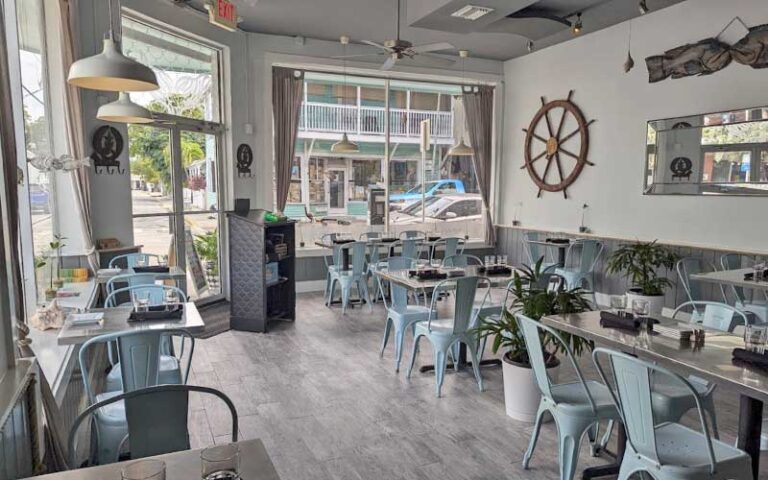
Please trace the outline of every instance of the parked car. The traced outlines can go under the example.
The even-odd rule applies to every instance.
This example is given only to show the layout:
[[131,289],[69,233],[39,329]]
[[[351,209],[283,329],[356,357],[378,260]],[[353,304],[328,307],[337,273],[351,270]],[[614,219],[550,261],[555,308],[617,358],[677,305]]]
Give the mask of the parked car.
[[482,199],[479,194],[453,194],[429,197],[425,199],[422,206],[422,201],[417,201],[401,210],[390,214],[390,222],[397,225],[421,223],[422,219],[422,208],[424,211],[424,222],[429,223],[448,223],[460,221],[476,220],[480,221],[482,217]]
[[30,190],[30,206],[33,213],[39,212],[46,214],[50,213],[50,193],[45,186],[37,184],[30,184],[29,188]]
[[[441,179],[443,180],[430,181],[425,183],[425,197],[431,197],[441,194],[462,194],[466,192],[465,187],[462,181],[457,179]],[[390,195],[390,211],[400,210],[410,205],[415,202],[422,200],[422,184],[417,185],[404,193]]]

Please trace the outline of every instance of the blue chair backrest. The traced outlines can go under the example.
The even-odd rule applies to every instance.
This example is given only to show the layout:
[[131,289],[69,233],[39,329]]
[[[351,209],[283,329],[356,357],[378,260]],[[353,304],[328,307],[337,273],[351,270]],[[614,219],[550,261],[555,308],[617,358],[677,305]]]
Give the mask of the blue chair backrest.
[[696,281],[691,281],[690,276],[696,274],[715,271],[714,265],[700,258],[694,257],[687,257],[678,261],[676,265],[677,273],[685,291],[689,302],[700,301],[704,300],[700,282]]
[[156,254],[138,253],[131,253],[117,256],[111,259],[109,265],[110,268],[134,268],[142,259],[149,266],[154,258],[154,264],[159,264],[160,256]]
[[582,373],[569,346],[557,331],[532,319],[521,314],[515,314],[515,318],[522,332],[532,369],[538,386],[543,396],[555,403],[551,389],[552,384],[546,368],[547,358],[541,342],[540,332],[548,333],[561,345],[570,361],[584,390],[585,397],[596,414],[596,405],[588,388]]
[[460,255],[446,256],[443,260],[443,267],[457,267],[462,268],[473,265],[484,265],[481,259],[473,255],[465,254],[458,254]]
[[[753,259],[745,255],[733,253],[721,255],[720,259],[722,270],[732,270],[736,269],[749,268],[755,263]],[[738,302],[744,303],[746,299],[744,288],[741,287],[731,286],[731,290]]]
[[[689,301],[679,305],[672,314],[672,318],[676,318],[679,313],[691,307],[693,311],[692,320],[699,322],[706,327],[726,332],[733,332],[735,326],[742,325],[746,326],[748,322],[747,317],[745,313],[730,305],[718,302],[700,301]],[[734,316],[738,320],[734,323]]]
[[425,234],[421,231],[417,230],[407,230],[400,233],[400,237],[401,239],[405,239],[424,238]]
[[430,251],[431,256],[430,260],[433,258],[440,246],[444,246],[444,251],[443,258],[454,256],[463,253],[464,240],[457,237],[445,237],[447,238],[442,238],[433,242]]
[[341,245],[339,250],[339,254],[342,255],[344,250],[348,250],[351,257],[352,274],[355,276],[360,276],[365,272],[366,266],[366,254],[367,242],[351,242]]
[[132,273],[130,274],[124,274],[113,276],[107,281],[106,288],[108,294],[113,292],[117,287],[118,284],[124,284],[128,286],[151,285],[156,282],[156,275],[151,273]]
[[436,302],[442,297],[441,293],[452,290],[454,298],[454,306],[453,313],[454,317],[453,328],[453,333],[458,334],[467,332],[471,327],[472,316],[475,298],[478,289],[478,285],[482,283],[486,285],[484,298],[487,298],[490,287],[490,282],[486,277],[470,276],[466,276],[441,281],[435,287],[432,297],[431,307],[428,320],[428,324],[432,321],[433,312],[437,312],[437,306]]
[[524,241],[526,248],[526,252],[528,256],[529,265],[535,265],[538,260],[542,258],[543,254],[539,245],[531,242],[539,241],[540,236],[538,232],[524,232]]
[[[400,284],[394,282],[390,282],[391,300],[392,304],[391,308],[397,312],[403,312],[407,307],[407,299],[408,289]],[[412,258],[404,257],[389,257],[387,261],[387,268],[389,272],[400,271],[410,269],[413,265],[414,261]],[[386,299],[386,298],[382,293],[382,297]]]
[[[703,415],[699,394],[686,379],[666,369],[623,353],[603,348],[596,348],[593,352],[593,358],[599,374],[607,386],[621,415],[627,434],[627,440],[638,454],[647,458],[661,466],[656,439],[656,424],[654,416],[651,385],[659,382],[654,382],[652,377],[662,375],[672,380],[673,384],[680,386],[694,398],[699,414],[699,418],[706,438],[711,467],[714,468],[715,460],[709,429]],[[610,382],[599,360],[600,355],[608,356],[614,381]]]
[[589,239],[577,239],[571,241],[566,254],[566,268],[573,268],[582,273],[589,273],[593,271],[598,260],[603,250],[603,244],[601,241]]
[[123,294],[127,294],[129,301],[132,301],[132,295],[134,292],[145,295],[148,294],[149,304],[151,306],[163,305],[165,301],[166,292],[171,291],[175,293],[179,302],[186,303],[187,298],[184,292],[178,288],[173,286],[152,284],[150,285],[141,285],[131,286],[115,290],[109,294],[105,302],[105,308],[113,308],[118,306],[118,297]]
[[390,251],[395,251],[398,247],[401,248],[400,256],[414,258],[419,258],[420,254],[420,239],[404,239],[392,243]]
[[381,238],[382,234],[381,232],[370,231],[368,232],[364,232],[360,234],[359,239],[361,241],[377,239]]

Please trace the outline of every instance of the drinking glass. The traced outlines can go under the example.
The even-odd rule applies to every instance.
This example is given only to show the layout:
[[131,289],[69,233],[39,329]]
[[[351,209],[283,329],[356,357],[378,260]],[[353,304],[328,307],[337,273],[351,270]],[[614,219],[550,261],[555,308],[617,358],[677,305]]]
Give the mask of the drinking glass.
[[135,263],[137,267],[144,267],[148,266],[148,258],[143,256],[140,256],[136,257]]
[[497,255],[497,260],[500,265],[505,266],[507,265],[508,257],[507,255],[499,255],[498,257]]
[[201,454],[202,476],[202,480],[232,480],[239,479],[240,462],[239,449],[238,445],[234,444],[227,444],[210,447],[203,450]]
[[763,264],[759,263],[753,266],[753,278],[755,282],[761,282],[763,279],[764,270],[765,268]]
[[760,354],[764,354],[767,340],[766,335],[767,331],[765,326],[751,325],[747,325],[745,331],[745,335],[744,339],[745,343],[745,349],[749,351],[755,352]]
[[625,310],[627,306],[627,300],[625,295],[613,295],[610,299],[611,308],[617,311],[617,314],[621,317],[625,316]]
[[640,299],[636,299],[632,301],[632,309],[636,319],[638,319],[641,323],[641,331],[648,331],[648,316],[650,313],[650,302],[646,300]]
[[178,295],[176,291],[172,289],[166,289],[164,293],[164,303],[167,305],[175,305],[179,303],[179,299]]
[[484,258],[484,264],[486,267],[491,265],[490,257],[489,255],[485,255]]
[[143,312],[148,311],[149,303],[150,292],[146,291],[132,291],[132,296],[134,308],[136,312]]
[[167,267],[168,265],[168,258],[166,255],[162,255],[164,256],[159,257],[158,262],[159,266],[163,267]]
[[123,467],[121,474],[123,480],[165,480],[166,476],[166,467],[165,462],[159,460],[147,459],[130,463]]

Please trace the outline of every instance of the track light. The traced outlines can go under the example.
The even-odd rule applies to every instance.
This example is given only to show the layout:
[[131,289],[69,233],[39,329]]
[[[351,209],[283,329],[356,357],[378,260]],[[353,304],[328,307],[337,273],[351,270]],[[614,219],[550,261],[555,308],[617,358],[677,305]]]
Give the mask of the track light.
[[639,11],[642,15],[647,14],[650,10],[646,3],[646,0],[640,0],[638,6]]
[[577,17],[576,21],[572,24],[572,26],[571,30],[574,35],[579,35],[582,31],[583,26],[581,18],[581,12],[579,12],[578,14],[577,12]]

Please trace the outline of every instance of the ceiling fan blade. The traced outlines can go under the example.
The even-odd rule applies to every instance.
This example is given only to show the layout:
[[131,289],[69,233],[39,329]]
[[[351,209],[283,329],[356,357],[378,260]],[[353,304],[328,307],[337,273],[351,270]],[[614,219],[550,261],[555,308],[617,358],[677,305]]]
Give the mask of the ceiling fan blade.
[[384,50],[389,51],[390,49],[382,44],[373,41],[367,40],[362,40],[361,42],[368,45]]
[[372,59],[380,60],[380,56],[389,55],[385,52],[376,53],[370,52],[372,53],[361,54],[357,54],[342,56],[334,56],[330,58],[337,59],[342,59],[359,58],[368,57]]
[[392,69],[398,60],[396,56],[392,55],[384,62],[380,68],[380,70],[386,71]]
[[405,57],[409,64],[418,65],[440,67],[447,67],[455,64],[455,60],[452,59],[430,54],[420,54],[413,57]]
[[410,48],[413,52],[420,53],[447,50],[455,50],[455,47],[451,44],[447,42],[440,42],[436,43],[428,44],[416,46]]

